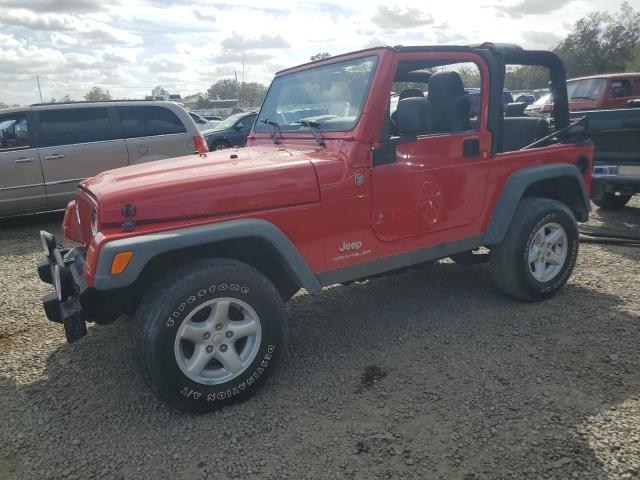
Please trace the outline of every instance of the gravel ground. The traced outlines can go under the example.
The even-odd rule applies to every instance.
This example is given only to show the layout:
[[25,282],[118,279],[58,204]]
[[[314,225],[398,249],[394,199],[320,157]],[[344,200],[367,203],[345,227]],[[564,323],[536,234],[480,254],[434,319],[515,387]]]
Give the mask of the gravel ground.
[[[289,304],[290,340],[287,353],[265,388],[248,402],[206,415],[189,415],[168,409],[145,389],[130,362],[129,322],[90,327],[89,335],[72,346],[65,343],[62,328],[45,320],[39,299],[47,289],[36,277],[34,265],[41,256],[37,233],[41,227],[59,233],[61,214],[46,214],[0,223],[0,425],[0,479],[87,478],[314,478],[372,479],[376,478],[517,479],[640,479],[640,284],[639,280],[640,248],[583,243],[574,276],[559,296],[542,304],[525,304],[502,296],[492,287],[486,266],[463,267],[444,260],[415,271],[327,290],[322,296],[297,295]],[[593,221],[615,228],[640,227],[640,198],[630,208],[604,216],[596,210]]]

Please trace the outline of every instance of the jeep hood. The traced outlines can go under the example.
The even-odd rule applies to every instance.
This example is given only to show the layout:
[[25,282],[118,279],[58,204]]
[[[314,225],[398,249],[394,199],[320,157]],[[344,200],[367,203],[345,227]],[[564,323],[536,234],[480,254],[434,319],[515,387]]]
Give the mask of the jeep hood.
[[[315,202],[320,200],[319,188],[316,173],[309,156],[312,152],[294,152],[273,146],[269,147],[251,147],[238,150],[231,149],[209,152],[206,156],[192,155],[131,166],[104,172],[81,183],[80,189],[86,191],[97,200],[99,207],[99,216],[101,224],[119,224],[125,221],[147,222],[248,212]],[[124,218],[122,208],[131,203],[135,208],[135,217]]]

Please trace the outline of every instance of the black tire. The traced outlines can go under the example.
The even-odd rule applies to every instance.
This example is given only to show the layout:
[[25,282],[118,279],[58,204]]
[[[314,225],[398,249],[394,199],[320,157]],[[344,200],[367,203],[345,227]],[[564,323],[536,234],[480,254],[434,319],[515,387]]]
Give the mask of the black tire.
[[217,141],[212,144],[210,148],[211,151],[226,149],[231,148],[231,146],[228,142],[224,141]]
[[597,205],[600,208],[605,209],[609,209],[614,210],[623,208],[627,204],[631,198],[631,195],[626,195],[618,194],[607,192],[603,192],[602,195],[592,199],[593,203]]
[[[270,281],[258,271],[243,263],[228,259],[207,259],[185,266],[154,283],[144,295],[134,316],[133,323],[135,361],[139,365],[148,384],[156,395],[178,409],[194,412],[212,411],[226,405],[244,400],[253,395],[272,372],[282,349],[286,332],[286,312],[280,294]],[[222,383],[214,384],[201,383],[190,378],[182,371],[173,348],[182,348],[176,338],[180,326],[189,318],[189,314],[205,310],[210,302],[223,297],[239,300],[252,308],[259,320],[260,340],[255,341],[257,352],[252,361],[250,355],[246,361],[250,363],[236,377]],[[205,347],[225,352],[229,349],[236,351],[236,341],[227,340],[213,331],[214,336]],[[230,344],[223,349],[222,345],[212,343],[217,336],[217,341]],[[212,367],[208,363],[204,370]]]
[[[500,290],[509,295],[527,301],[538,301],[550,297],[566,283],[572,272],[578,255],[578,229],[575,217],[571,210],[564,204],[551,199],[531,197],[523,199],[518,206],[506,235],[501,243],[491,247],[490,269],[494,283]],[[567,238],[566,253],[563,263],[555,275],[547,281],[543,282],[535,278],[529,264],[529,251],[535,236],[542,227],[553,223],[558,224],[563,228]]]

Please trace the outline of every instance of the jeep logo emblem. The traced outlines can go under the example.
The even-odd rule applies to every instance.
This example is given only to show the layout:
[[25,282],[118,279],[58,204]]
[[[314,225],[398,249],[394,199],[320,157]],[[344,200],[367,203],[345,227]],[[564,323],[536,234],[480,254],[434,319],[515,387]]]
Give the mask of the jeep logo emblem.
[[362,246],[363,245],[362,241],[354,241],[352,242],[343,242],[339,249],[342,252],[352,250],[359,250]]

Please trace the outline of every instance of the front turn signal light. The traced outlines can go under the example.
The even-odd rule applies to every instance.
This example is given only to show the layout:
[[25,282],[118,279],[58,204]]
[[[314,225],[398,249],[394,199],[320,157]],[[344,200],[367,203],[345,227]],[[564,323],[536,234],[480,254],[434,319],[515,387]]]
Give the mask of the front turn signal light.
[[131,260],[133,256],[133,251],[123,251],[116,254],[113,259],[110,271],[111,275],[117,275],[122,273],[127,267]]

